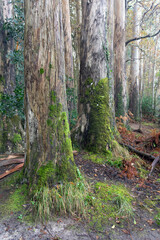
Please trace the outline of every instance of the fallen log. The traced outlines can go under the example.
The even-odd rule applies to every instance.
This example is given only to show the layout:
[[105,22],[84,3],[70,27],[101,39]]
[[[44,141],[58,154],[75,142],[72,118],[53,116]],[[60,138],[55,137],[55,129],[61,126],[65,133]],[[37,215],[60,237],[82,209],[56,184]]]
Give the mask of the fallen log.
[[21,170],[23,167],[24,163],[20,163],[22,164],[19,164],[15,167],[12,169],[8,170],[4,173],[0,175],[0,179],[1,179],[14,172]]
[[22,155],[20,152],[19,154],[5,155],[7,154],[0,155],[0,161],[11,159],[20,158],[20,157],[24,157],[24,156],[23,152]]
[[155,158],[153,155],[140,151],[136,149],[131,146],[124,143],[118,143],[121,145],[127,148],[133,152],[134,152],[141,157],[143,157],[149,160],[153,161]]
[[160,160],[160,156],[154,157],[154,156],[138,150],[129,145],[122,143],[118,143],[121,145],[125,147],[126,147],[133,152],[134,152],[141,157],[143,157],[149,160],[153,161],[151,165],[152,167],[150,172],[148,176],[149,177],[150,177],[156,165]]
[[20,159],[14,158],[16,159],[9,159],[1,161],[0,162],[0,167],[1,167],[13,164],[24,163],[24,158],[18,158]]

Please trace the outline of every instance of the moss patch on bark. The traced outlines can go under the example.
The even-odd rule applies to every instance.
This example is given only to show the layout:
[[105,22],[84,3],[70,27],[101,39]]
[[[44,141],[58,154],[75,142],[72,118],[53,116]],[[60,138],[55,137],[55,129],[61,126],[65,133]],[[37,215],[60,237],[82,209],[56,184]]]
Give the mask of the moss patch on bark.
[[90,110],[89,115],[89,126],[86,135],[85,143],[86,147],[89,151],[107,153],[111,146],[112,137],[112,133],[110,127],[110,119],[109,98],[109,91],[108,78],[104,78],[99,81],[97,85],[95,85],[92,81],[91,83],[91,79],[88,79],[86,84],[87,84],[86,92],[85,94],[87,98],[86,103],[88,102]]
[[52,91],[51,93],[51,97],[52,103],[49,108],[49,117],[47,121],[48,129],[49,127],[49,136],[51,144],[55,147],[56,153],[56,157],[55,155],[56,161],[56,176],[59,180],[68,181],[74,181],[76,178],[76,168],[73,157],[71,140],[70,137],[70,133],[68,121],[66,113],[62,111],[62,106],[57,100],[56,94]]

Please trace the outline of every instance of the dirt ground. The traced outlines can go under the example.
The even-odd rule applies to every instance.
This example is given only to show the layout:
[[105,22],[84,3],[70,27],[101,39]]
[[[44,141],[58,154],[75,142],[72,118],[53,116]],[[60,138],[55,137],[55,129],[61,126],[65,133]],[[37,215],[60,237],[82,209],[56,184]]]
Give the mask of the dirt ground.
[[[160,177],[160,165],[157,166],[151,177],[142,181],[137,177],[129,180],[126,176],[121,174],[121,170],[119,170],[106,164],[98,164],[84,158],[85,152],[78,152],[75,155],[75,160],[76,164],[83,173],[89,182],[93,183],[98,181],[100,182],[111,183],[115,184],[120,183],[124,184],[130,191],[135,200],[134,213],[134,219],[129,220],[123,224],[117,220],[113,226],[113,222],[106,224],[106,225],[103,231],[99,231],[89,226],[86,220],[70,218],[57,218],[44,224],[39,223],[35,224],[28,224],[19,218],[21,212],[13,213],[11,212],[9,216],[5,217],[0,220],[0,240],[36,240],[40,239],[45,240],[85,240],[137,240],[160,240],[160,226],[157,225],[154,218],[156,213],[154,207],[149,207],[144,204],[145,199],[156,201],[155,207],[160,209],[160,182],[156,180]],[[3,187],[0,190],[0,203],[2,203],[6,200],[10,193],[11,192]],[[153,126],[143,126],[142,131],[147,135],[148,135]],[[138,129],[136,124],[131,125],[132,130]],[[150,166],[151,162],[147,162],[148,166]]]

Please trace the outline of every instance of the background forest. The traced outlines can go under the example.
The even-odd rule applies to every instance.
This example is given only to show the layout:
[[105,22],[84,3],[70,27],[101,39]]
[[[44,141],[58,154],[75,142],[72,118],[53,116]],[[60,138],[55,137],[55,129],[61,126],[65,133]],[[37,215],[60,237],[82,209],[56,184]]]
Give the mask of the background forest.
[[[105,223],[110,218],[114,230],[115,226],[114,220],[118,225],[126,215],[136,225],[133,206],[133,199],[125,185],[118,185],[106,182],[106,177],[119,182],[134,179],[133,182],[125,182],[135,189],[135,185],[141,187],[147,183],[151,190],[155,181],[146,180],[150,170],[153,171],[159,160],[160,133],[158,129],[160,120],[160,7],[159,0],[71,0],[47,1],[15,0],[0,0],[0,152],[1,156],[0,167],[7,166],[2,164],[3,160],[10,159],[9,154],[11,154],[12,163],[21,164],[14,166],[15,170],[5,169],[5,172],[0,171],[0,179],[15,171],[22,169],[11,181],[12,184],[18,181],[19,187],[14,193],[18,199],[21,190],[25,198],[30,198],[27,210],[32,211],[35,219],[46,220],[54,213],[59,214],[68,214],[89,219],[91,227],[102,230]],[[146,165],[145,161],[129,153],[125,146],[141,156],[153,162],[152,167]],[[160,224],[160,211],[158,205],[154,205],[154,224]],[[96,184],[93,180],[86,181],[79,168],[89,177],[98,177]],[[149,124],[155,124],[151,135],[145,125]],[[156,169],[154,177],[160,179]],[[157,196],[154,192],[152,196],[157,202]],[[155,188],[158,193],[158,184],[154,184]],[[144,203],[146,195],[141,198]],[[150,202],[144,205],[149,207]]]

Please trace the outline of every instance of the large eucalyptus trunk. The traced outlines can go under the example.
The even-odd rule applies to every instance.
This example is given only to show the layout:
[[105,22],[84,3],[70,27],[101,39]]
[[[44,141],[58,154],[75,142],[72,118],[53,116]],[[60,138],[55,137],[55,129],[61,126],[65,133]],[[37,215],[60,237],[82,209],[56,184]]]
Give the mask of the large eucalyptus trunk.
[[77,140],[80,142],[81,146],[95,152],[106,152],[110,148],[111,144],[110,115],[111,116],[109,104],[109,85],[107,75],[107,59],[108,55],[107,48],[107,31],[106,33],[107,15],[108,10],[107,7],[107,0],[98,0],[92,1],[82,0],[82,19],[81,42],[81,53],[80,78],[79,101],[79,117],[77,127]]
[[[129,107],[130,111],[134,114],[135,119],[138,119],[139,117],[139,65],[140,61],[139,58],[140,58],[139,54],[138,41],[134,43],[134,44],[132,47],[131,60],[132,58],[131,65],[131,81],[130,92]],[[139,30],[138,11],[138,3],[136,2],[134,6],[134,10],[133,12],[134,16],[133,25],[133,38],[135,38],[139,36]]]
[[26,151],[25,172],[30,184],[34,183],[42,185],[42,184],[51,183],[53,184],[59,180],[66,181],[75,179],[76,174],[72,151],[67,115],[67,107],[65,81],[65,69],[64,46],[64,36],[62,20],[62,6],[61,1],[41,0],[37,1],[25,0],[25,50],[24,54],[25,60],[25,94],[26,128]]
[[114,0],[114,11],[115,19],[114,40],[114,75],[115,87],[114,91],[115,107],[115,112],[117,117],[121,116],[120,115],[124,116],[126,112],[127,99],[126,96],[126,88],[125,67],[125,1]]

